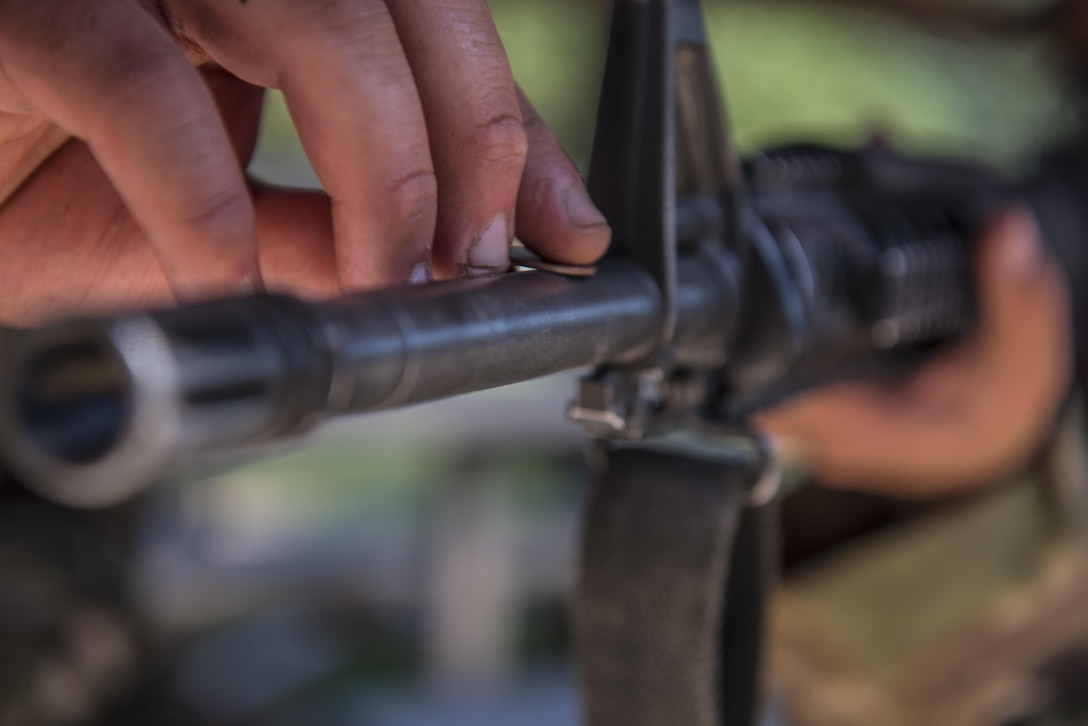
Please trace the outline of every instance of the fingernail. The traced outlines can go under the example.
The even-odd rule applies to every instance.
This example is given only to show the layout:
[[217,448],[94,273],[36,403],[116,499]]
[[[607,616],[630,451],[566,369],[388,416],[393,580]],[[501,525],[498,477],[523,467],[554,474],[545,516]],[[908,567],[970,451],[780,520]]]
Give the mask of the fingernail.
[[493,220],[479,236],[468,253],[468,266],[479,272],[494,272],[498,270],[505,270],[509,265],[509,249],[511,242],[508,225],[505,216],[500,216]]
[[411,285],[425,284],[431,280],[431,266],[429,261],[422,261],[414,266],[411,271],[408,281]]
[[566,196],[565,203],[567,218],[571,225],[581,228],[586,228],[600,226],[607,223],[606,219],[584,190],[575,187]]
[[1001,231],[1004,246],[1001,255],[1005,271],[1011,278],[1024,279],[1032,278],[1038,270],[1041,252],[1037,229],[1031,218],[1021,214],[1014,214],[1004,221]]

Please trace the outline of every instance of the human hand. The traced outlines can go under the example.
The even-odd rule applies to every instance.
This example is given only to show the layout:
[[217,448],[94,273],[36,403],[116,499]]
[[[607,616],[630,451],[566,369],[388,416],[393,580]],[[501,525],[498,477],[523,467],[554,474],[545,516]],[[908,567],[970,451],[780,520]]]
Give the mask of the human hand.
[[892,389],[853,384],[816,391],[762,417],[759,425],[800,447],[819,482],[842,488],[911,497],[926,497],[958,492],[986,483],[1024,462],[1036,448],[1054,416],[1072,377],[1072,360],[1069,292],[1065,278],[1043,247],[1033,219],[1021,210],[1004,214],[980,240],[977,262],[980,316],[979,327],[973,338],[931,360],[902,387]]
[[[24,324],[75,311],[88,312],[270,287],[312,297],[426,278],[449,278],[504,270],[515,227],[519,237],[547,259],[573,264],[589,264],[605,252],[611,232],[588,198],[577,171],[514,84],[504,50],[483,0],[356,0],[228,2],[205,0],[0,0],[0,290],[0,321]],[[242,172],[255,148],[263,88],[282,89],[308,155],[329,195],[262,187],[248,188]]]

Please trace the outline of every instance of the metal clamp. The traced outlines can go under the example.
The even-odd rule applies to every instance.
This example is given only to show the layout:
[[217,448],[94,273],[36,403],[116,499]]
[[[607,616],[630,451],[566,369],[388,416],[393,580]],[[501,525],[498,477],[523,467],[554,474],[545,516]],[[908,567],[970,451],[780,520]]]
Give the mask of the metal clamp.
[[674,409],[659,399],[672,372],[670,349],[677,327],[677,260],[684,252],[711,246],[738,248],[736,200],[741,170],[728,140],[725,118],[708,47],[700,0],[616,1],[589,181],[590,194],[612,224],[615,239],[608,255],[632,260],[652,276],[662,297],[663,311],[656,346],[638,366],[598,372],[582,381],[577,399],[570,407],[570,418],[583,425],[591,436],[636,440],[655,427],[654,419]]

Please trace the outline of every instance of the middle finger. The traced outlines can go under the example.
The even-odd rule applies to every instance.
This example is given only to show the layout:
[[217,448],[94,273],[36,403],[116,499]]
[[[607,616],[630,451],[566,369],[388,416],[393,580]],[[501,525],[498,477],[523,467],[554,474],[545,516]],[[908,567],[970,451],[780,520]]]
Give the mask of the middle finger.
[[424,278],[429,274],[430,248],[435,226],[437,191],[423,109],[412,73],[388,8],[382,0],[271,0],[259,3],[220,2],[216,0],[172,0],[178,25],[216,61],[248,82],[282,89],[304,147],[321,182],[332,198],[338,273],[344,289],[359,289]]
[[527,156],[528,142],[509,62],[485,0],[389,0],[389,6],[413,70],[426,115],[440,193],[433,259],[437,277],[455,277],[506,270],[509,265],[509,247],[514,235],[514,211]]

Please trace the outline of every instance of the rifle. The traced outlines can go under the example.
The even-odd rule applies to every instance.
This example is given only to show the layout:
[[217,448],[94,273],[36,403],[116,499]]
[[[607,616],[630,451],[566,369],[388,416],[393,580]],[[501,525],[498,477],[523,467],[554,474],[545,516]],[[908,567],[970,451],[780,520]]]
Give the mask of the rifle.
[[804,145],[771,150],[741,162],[732,150],[697,0],[617,0],[589,182],[591,193],[614,227],[614,246],[593,274],[536,271],[378,291],[315,304],[281,296],[259,296],[6,332],[0,355],[0,449],[16,476],[43,495],[72,506],[106,506],[128,498],[165,473],[198,460],[300,434],[330,417],[409,405],[582,367],[594,368],[580,383],[569,414],[593,440],[599,480],[588,509],[575,625],[588,719],[592,725],[751,723],[757,711],[763,597],[773,578],[776,471],[773,447],[747,424],[752,413],[798,391],[844,377],[895,378],[935,348],[969,333],[974,322],[970,243],[984,218],[1011,199],[1026,200],[1040,216],[1050,241],[1071,270],[1084,269],[1075,251],[1085,225],[1080,201],[1088,191],[1088,165],[1080,153],[1063,153],[1031,179],[1014,182],[961,162],[904,158],[879,147],[851,151]]

